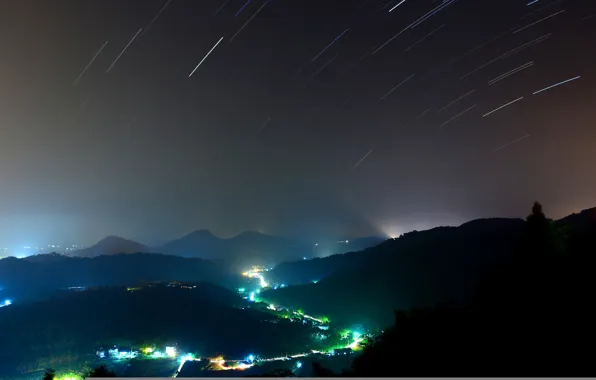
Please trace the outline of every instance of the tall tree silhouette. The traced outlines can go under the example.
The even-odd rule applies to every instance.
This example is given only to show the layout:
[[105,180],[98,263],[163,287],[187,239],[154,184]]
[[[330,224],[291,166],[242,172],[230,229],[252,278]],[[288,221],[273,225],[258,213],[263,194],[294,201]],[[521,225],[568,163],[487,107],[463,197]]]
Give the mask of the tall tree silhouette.
[[532,208],[532,212],[526,219],[526,223],[524,233],[522,239],[521,251],[523,259],[533,260],[543,258],[548,255],[552,255],[559,254],[565,251],[564,242],[564,227],[555,225],[552,220],[547,218],[540,203],[535,202]]
[[114,371],[113,370],[109,370],[106,365],[102,365],[95,368],[88,373],[87,377],[116,377],[116,375]]
[[47,369],[44,373],[42,380],[54,380],[56,376],[56,371],[53,369]]

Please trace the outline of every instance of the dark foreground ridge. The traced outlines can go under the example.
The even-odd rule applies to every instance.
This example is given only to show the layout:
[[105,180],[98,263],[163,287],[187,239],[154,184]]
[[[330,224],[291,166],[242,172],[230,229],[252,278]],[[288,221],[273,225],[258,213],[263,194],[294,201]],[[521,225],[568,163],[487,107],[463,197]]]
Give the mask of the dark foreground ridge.
[[[343,375],[368,377],[397,376],[593,376],[595,372],[589,347],[596,337],[593,276],[596,260],[593,252],[596,245],[596,209],[588,210],[556,222],[545,218],[540,205],[536,204],[526,222],[511,257],[495,267],[478,285],[471,300],[462,305],[445,304],[434,307],[394,312],[394,326],[386,330],[377,341],[371,343]],[[315,368],[318,376],[339,376],[319,366]]]

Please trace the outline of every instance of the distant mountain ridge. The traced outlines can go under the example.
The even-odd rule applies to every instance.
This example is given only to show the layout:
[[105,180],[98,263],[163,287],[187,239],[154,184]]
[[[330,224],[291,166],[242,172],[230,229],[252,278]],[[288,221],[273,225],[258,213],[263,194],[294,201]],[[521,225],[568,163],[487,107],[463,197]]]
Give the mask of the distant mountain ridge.
[[126,239],[116,236],[107,236],[92,246],[87,248],[71,252],[67,256],[91,258],[99,256],[120,254],[143,253],[149,253],[150,249],[148,246]]
[[[243,270],[253,265],[260,265],[272,267],[283,262],[301,260],[305,258],[309,259],[321,255],[317,251],[315,243],[284,237],[269,235],[253,231],[245,231],[231,238],[225,239],[217,237],[208,230],[203,229],[195,231],[178,239],[172,241],[162,246],[152,248],[152,251],[172,255],[187,257],[197,257],[205,259],[221,261],[228,263],[236,270]],[[377,244],[383,240],[382,238],[374,238],[369,237],[355,240],[354,244],[346,245],[336,244],[333,253],[349,251],[351,247],[358,249]]]
[[89,258],[108,255],[142,253],[157,253],[188,258],[198,258],[222,262],[232,266],[234,270],[241,271],[253,265],[260,265],[272,267],[283,262],[293,261],[364,249],[370,246],[378,244],[385,239],[377,237],[368,237],[352,239],[348,245],[348,240],[326,244],[322,251],[316,244],[295,239],[265,234],[253,231],[245,231],[231,238],[220,238],[207,229],[200,229],[159,246],[152,247],[130,240],[115,236],[108,236],[90,247],[68,253],[70,257]]

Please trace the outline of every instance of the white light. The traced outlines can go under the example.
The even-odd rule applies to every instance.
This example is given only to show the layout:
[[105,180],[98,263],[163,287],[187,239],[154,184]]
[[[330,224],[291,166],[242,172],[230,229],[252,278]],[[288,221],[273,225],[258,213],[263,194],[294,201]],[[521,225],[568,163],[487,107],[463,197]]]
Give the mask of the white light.
[[545,91],[559,86],[566,83],[582,78],[579,76],[576,77],[572,78],[555,84],[540,90],[533,93],[533,95],[535,95]]
[[165,350],[166,355],[171,356],[169,357],[174,357],[176,354],[176,349],[175,347],[168,346]]
[[391,12],[398,7],[403,4],[406,0],[402,0],[402,1],[390,9],[389,12]]

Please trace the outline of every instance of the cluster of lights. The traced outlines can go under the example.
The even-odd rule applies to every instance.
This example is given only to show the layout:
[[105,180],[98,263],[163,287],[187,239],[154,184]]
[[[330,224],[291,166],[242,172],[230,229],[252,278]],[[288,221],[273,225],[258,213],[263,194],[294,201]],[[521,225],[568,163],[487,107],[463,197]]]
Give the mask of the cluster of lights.
[[209,360],[212,365],[213,370],[221,371],[222,370],[245,370],[254,366],[256,360],[255,356],[251,354],[243,361],[239,361],[233,360],[227,361],[221,356],[216,357]]
[[267,269],[262,267],[256,266],[252,266],[254,267],[250,270],[246,271],[242,273],[243,276],[251,278],[255,278],[259,279],[261,288],[265,288],[269,286],[269,285],[265,280],[263,275],[262,272],[267,271],[269,270]]

